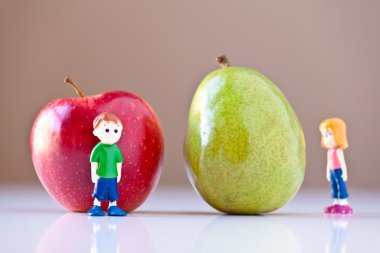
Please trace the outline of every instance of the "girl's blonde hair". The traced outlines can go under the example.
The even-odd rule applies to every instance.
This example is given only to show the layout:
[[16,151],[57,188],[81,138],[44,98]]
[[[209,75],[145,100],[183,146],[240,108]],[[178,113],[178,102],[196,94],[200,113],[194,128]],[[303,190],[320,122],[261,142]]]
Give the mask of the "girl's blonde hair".
[[[342,119],[338,118],[330,118],[321,122],[319,126],[319,129],[322,133],[322,130],[326,129],[330,129],[331,130],[336,144],[338,148],[344,149],[348,147],[348,144],[346,132],[346,125],[344,121]],[[323,135],[321,141],[321,146],[325,148],[327,148],[324,144],[323,139]]]

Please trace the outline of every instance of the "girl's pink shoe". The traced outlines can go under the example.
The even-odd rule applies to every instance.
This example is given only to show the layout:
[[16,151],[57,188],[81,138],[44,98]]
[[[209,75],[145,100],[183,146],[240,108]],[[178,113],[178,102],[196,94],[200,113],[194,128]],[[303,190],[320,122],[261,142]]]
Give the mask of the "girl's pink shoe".
[[340,205],[338,210],[340,214],[351,214],[353,213],[353,209],[348,205],[342,205],[341,207]]
[[326,214],[335,213],[335,210],[340,206],[336,204],[335,204],[331,206],[329,206],[324,208],[324,213]]

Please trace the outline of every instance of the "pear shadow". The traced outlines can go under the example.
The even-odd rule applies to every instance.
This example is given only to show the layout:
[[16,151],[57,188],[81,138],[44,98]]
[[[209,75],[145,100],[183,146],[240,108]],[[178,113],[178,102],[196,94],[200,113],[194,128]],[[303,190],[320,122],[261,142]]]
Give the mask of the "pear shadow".
[[225,214],[217,212],[216,210],[215,212],[209,211],[174,211],[168,210],[164,211],[156,210],[143,210],[141,211],[131,212],[136,215],[151,216],[218,216],[225,215]]
[[299,239],[292,229],[283,223],[281,219],[274,219],[268,215],[223,215],[213,219],[206,224],[193,239],[190,245],[191,252],[266,252],[284,252],[301,253],[302,250]]
[[165,211],[157,210],[140,210],[142,211],[131,212],[136,215],[165,216],[213,216],[236,217],[282,217],[280,216],[287,217],[303,217],[307,218],[314,217],[323,217],[323,213],[314,212],[308,213],[274,213],[252,214],[232,214],[224,213],[216,211],[181,211],[163,210]]
[[277,213],[271,213],[263,214],[266,216],[271,217],[269,216],[276,217],[297,217],[308,218],[312,217],[315,218],[322,217],[324,216],[322,212],[290,212],[292,213],[286,212],[279,212]]

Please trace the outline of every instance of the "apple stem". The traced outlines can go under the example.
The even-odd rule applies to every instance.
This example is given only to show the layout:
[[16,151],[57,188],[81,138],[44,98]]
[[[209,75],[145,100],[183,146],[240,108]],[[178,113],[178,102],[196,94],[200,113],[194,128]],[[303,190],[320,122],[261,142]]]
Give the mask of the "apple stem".
[[220,55],[222,56],[218,56],[216,59],[216,62],[223,68],[229,67],[230,65],[228,60],[226,56],[224,55]]
[[69,84],[73,87],[76,92],[81,98],[85,97],[85,95],[83,93],[75,83],[76,82],[74,82],[70,79],[71,78],[67,76],[65,79],[65,82]]

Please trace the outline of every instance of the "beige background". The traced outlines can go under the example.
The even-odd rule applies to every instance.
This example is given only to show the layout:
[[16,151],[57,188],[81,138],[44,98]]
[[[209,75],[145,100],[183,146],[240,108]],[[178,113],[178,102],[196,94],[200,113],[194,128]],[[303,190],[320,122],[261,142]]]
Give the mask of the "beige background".
[[304,129],[307,143],[307,170],[304,187],[328,187],[324,176],[326,153],[319,146],[318,122],[327,117],[339,116],[347,120],[350,146],[346,153],[349,172],[349,185],[355,187],[380,187],[379,149],[380,67],[380,1],[317,0],[263,1],[222,0],[206,1],[115,1],[93,0],[81,1],[23,0],[0,0],[0,23],[1,125],[1,159],[0,184],[11,183],[38,183],[29,155],[29,132],[33,121],[40,108],[55,98],[75,96],[74,91],[63,83],[64,77],[69,73],[86,94],[96,94],[108,90],[124,89],[140,95],[154,107],[162,122],[166,145],[165,165],[160,184],[188,184],[182,160],[182,145],[190,102],[197,85],[206,74],[217,68],[214,59],[218,54],[226,53],[233,65],[249,66],[262,72],[278,85],[288,98],[299,117]]

